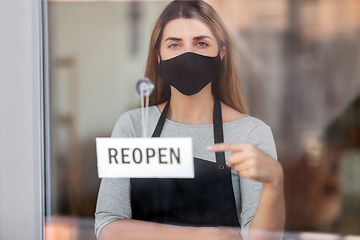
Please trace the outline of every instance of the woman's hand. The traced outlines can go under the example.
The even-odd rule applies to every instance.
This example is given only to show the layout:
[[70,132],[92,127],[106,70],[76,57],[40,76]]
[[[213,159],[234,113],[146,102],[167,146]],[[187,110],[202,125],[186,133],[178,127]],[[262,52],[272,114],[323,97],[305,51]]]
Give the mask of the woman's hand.
[[248,143],[220,143],[209,147],[208,150],[216,152],[233,151],[229,159],[228,167],[234,167],[235,170],[238,171],[240,176],[245,178],[249,178],[260,182],[267,183],[273,186],[278,186],[282,184],[283,180],[283,171],[281,166],[279,162],[269,155],[258,148],[252,144]]
[[285,223],[285,207],[283,187],[283,171],[279,162],[269,155],[250,143],[221,143],[209,147],[209,151],[219,152],[226,151],[232,151],[228,165],[238,171],[241,177],[249,178],[263,183],[259,203],[255,214],[249,229],[249,240],[279,240],[281,238]]

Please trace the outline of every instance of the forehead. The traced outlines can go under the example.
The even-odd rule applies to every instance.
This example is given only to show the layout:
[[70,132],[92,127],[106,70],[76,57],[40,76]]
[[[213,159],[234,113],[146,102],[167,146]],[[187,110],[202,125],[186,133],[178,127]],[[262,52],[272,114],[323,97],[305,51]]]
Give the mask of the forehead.
[[170,36],[173,37],[177,37],[184,38],[188,37],[192,38],[195,36],[203,35],[207,35],[213,39],[215,39],[215,37],[213,33],[212,32],[203,21],[193,18],[187,19],[181,18],[170,21],[170,22],[166,24],[166,25],[163,32],[163,40]]

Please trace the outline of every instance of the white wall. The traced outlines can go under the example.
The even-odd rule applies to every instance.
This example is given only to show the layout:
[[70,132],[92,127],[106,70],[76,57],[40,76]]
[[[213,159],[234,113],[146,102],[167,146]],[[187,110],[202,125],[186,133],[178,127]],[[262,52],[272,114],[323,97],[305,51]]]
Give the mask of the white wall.
[[[135,88],[136,81],[144,75],[145,65],[151,31],[157,17],[169,1],[156,1],[140,2],[140,14],[138,30],[139,47],[137,54],[132,54],[130,50],[132,40],[131,35],[130,2],[103,2],[49,2],[50,65],[51,77],[52,105],[55,115],[72,111],[75,115],[78,134],[80,140],[88,139],[100,134],[110,133],[118,117],[127,110],[137,107],[139,100]],[[71,57],[75,62],[71,71],[76,71],[78,84],[76,92],[76,99],[72,100],[64,86],[60,87],[71,78],[69,70],[56,64],[59,59]]]

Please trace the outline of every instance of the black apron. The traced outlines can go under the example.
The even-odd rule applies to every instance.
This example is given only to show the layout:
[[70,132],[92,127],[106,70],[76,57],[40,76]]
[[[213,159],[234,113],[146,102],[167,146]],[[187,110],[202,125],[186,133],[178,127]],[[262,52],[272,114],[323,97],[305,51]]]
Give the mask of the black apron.
[[[232,184],[231,173],[231,168],[226,167],[225,152],[216,152],[216,163],[194,157],[195,179],[156,179],[152,178],[138,179],[134,178],[130,180],[131,188],[131,197],[132,219],[186,226],[225,226],[240,227],[239,223]],[[216,98],[214,102],[213,123],[214,139],[215,143],[219,143],[223,142],[223,132],[221,108],[220,101]],[[160,117],[152,137],[160,137],[165,121],[170,102],[170,99],[164,109]]]

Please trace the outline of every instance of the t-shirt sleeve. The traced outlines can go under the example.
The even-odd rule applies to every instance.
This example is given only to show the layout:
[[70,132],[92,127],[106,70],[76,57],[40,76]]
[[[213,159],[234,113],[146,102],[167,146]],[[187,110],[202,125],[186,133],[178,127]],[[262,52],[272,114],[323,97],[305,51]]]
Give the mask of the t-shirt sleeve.
[[[241,221],[242,235],[244,239],[248,239],[248,231],[256,211],[259,201],[262,187],[262,183],[254,180],[245,178],[241,178],[240,184],[241,188],[242,210],[241,217]],[[272,132],[270,127],[264,123],[262,123],[254,128],[249,134],[246,139],[246,142],[253,144],[261,150],[268,154],[277,160],[277,156],[275,144]]]
[[[130,219],[132,216],[131,212],[130,195],[130,178],[103,178],[100,185],[97,202],[95,216],[95,225],[94,227],[97,238],[99,237],[100,232],[104,226],[113,221],[120,219]],[[115,126],[112,133],[111,137],[137,137],[138,132],[139,130],[133,127],[134,122],[131,116],[127,112],[120,117]]]

